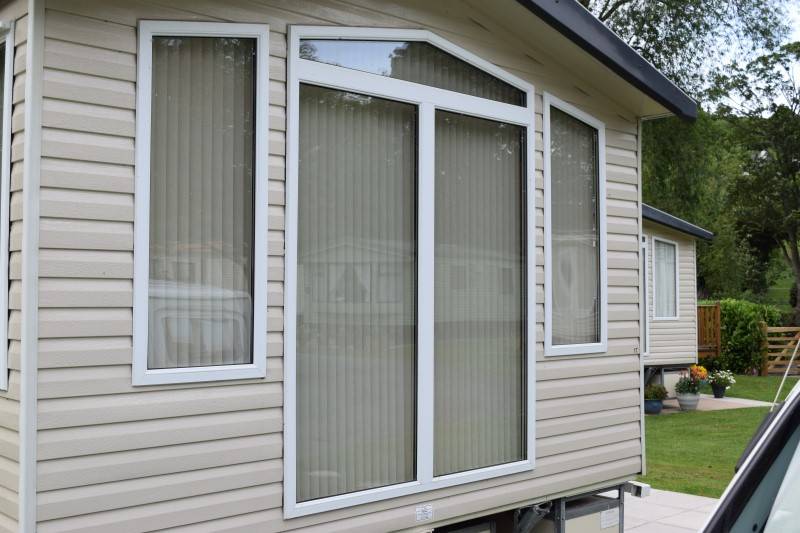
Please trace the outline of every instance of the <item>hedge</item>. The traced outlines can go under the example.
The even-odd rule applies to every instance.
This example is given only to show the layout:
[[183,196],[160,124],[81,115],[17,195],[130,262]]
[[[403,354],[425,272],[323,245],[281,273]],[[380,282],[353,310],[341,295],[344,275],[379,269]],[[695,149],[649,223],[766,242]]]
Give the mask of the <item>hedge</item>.
[[725,299],[720,301],[721,321],[721,355],[716,366],[739,374],[748,373],[761,367],[763,346],[766,340],[760,324],[764,323],[771,326],[781,325],[781,312],[776,308],[769,305],[758,304],[743,300]]

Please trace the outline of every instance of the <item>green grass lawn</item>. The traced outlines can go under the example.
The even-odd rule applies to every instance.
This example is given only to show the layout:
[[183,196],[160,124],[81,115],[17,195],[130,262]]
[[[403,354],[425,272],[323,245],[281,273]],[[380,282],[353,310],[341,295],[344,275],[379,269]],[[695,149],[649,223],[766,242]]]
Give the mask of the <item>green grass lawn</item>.
[[765,303],[773,305],[777,307],[783,312],[791,311],[791,307],[789,304],[789,294],[794,281],[792,274],[787,270],[775,280],[771,286],[767,288],[765,296]]
[[[757,376],[735,375],[736,383],[730,387],[726,392],[726,396],[765,401],[772,402],[774,398],[781,380],[781,376]],[[788,377],[781,392],[781,400],[785,398],[799,379],[798,377]],[[701,392],[708,394],[712,394],[711,386],[705,385]]]
[[711,497],[719,497],[733,476],[736,462],[768,410],[764,407],[701,412],[682,412],[668,415],[646,416],[645,424],[647,475],[639,479],[655,488]]

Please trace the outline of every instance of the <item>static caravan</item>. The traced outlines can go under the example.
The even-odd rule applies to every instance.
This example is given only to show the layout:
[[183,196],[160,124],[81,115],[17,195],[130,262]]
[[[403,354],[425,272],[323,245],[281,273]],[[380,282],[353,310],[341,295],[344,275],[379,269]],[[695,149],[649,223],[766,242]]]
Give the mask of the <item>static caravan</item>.
[[643,361],[649,377],[658,374],[669,391],[673,389],[681,371],[696,363],[698,357],[696,244],[698,240],[711,240],[714,234],[698,226],[650,206],[642,203],[641,269],[643,290],[641,303],[642,321],[642,347]]
[[[3,54],[1,270],[8,273],[0,408],[0,531],[186,531],[335,532],[529,530],[539,518],[561,528],[578,496],[622,485],[642,471],[639,238],[641,228],[639,128],[641,118],[671,113],[692,121],[696,104],[573,0],[426,1],[422,0],[11,0],[0,7]],[[609,508],[604,530],[620,527]]]

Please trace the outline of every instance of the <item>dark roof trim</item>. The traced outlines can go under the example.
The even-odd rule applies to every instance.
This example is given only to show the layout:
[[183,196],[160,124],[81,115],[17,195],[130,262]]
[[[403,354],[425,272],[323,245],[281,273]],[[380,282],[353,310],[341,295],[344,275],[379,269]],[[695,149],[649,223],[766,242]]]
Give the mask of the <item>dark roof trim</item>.
[[684,233],[706,240],[712,240],[714,236],[713,233],[693,224],[643,203],[642,206],[642,216],[643,218],[671,228]]
[[575,43],[628,82],[671,111],[681,118],[692,121],[697,118],[697,103],[630,47],[610,29],[575,0],[516,0],[521,4],[563,35]]

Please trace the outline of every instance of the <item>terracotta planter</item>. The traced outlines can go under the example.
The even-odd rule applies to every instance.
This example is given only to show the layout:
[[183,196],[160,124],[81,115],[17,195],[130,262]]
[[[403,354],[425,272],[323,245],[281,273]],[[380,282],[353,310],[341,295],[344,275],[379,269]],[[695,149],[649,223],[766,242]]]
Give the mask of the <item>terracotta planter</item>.
[[711,386],[715,398],[723,398],[725,394],[725,392],[727,388],[725,385],[711,384]]
[[686,411],[691,411],[696,410],[700,397],[699,393],[688,393],[684,394],[677,394],[677,399],[680,406],[681,410]]
[[662,400],[658,400],[646,399],[644,405],[644,410],[646,414],[658,414],[662,411],[663,404]]

